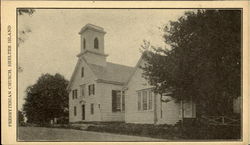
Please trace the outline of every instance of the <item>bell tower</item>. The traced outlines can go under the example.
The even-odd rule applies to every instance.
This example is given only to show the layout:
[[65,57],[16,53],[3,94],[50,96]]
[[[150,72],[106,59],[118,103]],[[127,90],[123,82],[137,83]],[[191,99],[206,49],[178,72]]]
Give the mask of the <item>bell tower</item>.
[[81,29],[79,33],[80,35],[81,46],[80,47],[80,54],[77,55],[79,58],[82,57],[87,61],[87,63],[104,66],[106,66],[106,59],[107,55],[104,52],[104,36],[106,33],[102,27],[96,26],[92,24],[87,24]]

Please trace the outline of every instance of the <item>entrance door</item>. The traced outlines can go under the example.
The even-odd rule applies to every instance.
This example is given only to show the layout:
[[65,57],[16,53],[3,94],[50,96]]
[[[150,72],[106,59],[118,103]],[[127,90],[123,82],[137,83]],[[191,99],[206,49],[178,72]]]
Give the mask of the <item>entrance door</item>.
[[85,120],[85,105],[82,105],[82,120]]

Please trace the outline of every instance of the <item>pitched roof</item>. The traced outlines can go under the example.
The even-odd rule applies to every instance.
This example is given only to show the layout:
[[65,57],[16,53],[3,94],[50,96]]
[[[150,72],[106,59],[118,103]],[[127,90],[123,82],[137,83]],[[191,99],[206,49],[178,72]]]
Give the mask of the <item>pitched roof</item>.
[[128,79],[126,83],[127,86],[129,82],[135,73],[137,69],[139,69],[142,62],[146,54],[147,55],[151,55],[149,51],[147,51],[147,50],[143,52],[141,56],[137,62],[136,67],[135,65],[134,69]]
[[79,33],[80,34],[87,30],[88,29],[89,29],[100,32],[105,34],[106,33],[103,28],[92,24],[87,24],[83,27],[82,28]]
[[92,64],[88,64],[91,69],[98,79],[100,80],[112,82],[122,83],[126,83],[128,80],[130,76],[133,72],[134,68],[132,67],[122,65],[118,64],[114,64],[114,63],[107,62],[107,63],[106,67],[101,66]]

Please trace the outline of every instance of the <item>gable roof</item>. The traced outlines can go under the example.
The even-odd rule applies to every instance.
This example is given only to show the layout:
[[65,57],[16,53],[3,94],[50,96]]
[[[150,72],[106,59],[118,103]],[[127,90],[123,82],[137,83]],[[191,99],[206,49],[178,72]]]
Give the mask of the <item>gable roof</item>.
[[67,90],[69,91],[75,78],[76,74],[77,71],[80,65],[81,61],[85,61],[85,62],[87,61],[83,58],[79,58],[75,67],[72,75],[71,76],[69,83],[66,89]]
[[106,67],[101,66],[93,64],[88,64],[90,68],[98,79],[99,80],[101,81],[114,83],[125,84],[128,80],[134,70],[134,68],[132,67],[122,65],[109,62],[108,61]]
[[81,34],[85,31],[89,29],[95,31],[100,32],[105,34],[106,33],[103,28],[89,23],[87,24],[80,30],[79,34]]
[[94,74],[99,82],[103,82],[115,84],[123,85],[126,83],[133,72],[134,71],[134,67],[124,66],[125,65],[116,64],[109,62],[108,61],[106,67],[88,63],[83,59],[78,59],[78,61],[76,65],[73,73],[69,82],[68,87],[67,85],[67,90],[70,90],[70,88],[72,84],[78,68],[80,64],[80,61],[85,61],[87,65]]
[[138,61],[134,68],[134,69],[128,79],[126,83],[127,86],[128,84],[129,83],[131,79],[134,75],[137,69],[139,69],[140,66],[145,56],[146,55],[150,55],[150,52],[148,51],[144,51]]

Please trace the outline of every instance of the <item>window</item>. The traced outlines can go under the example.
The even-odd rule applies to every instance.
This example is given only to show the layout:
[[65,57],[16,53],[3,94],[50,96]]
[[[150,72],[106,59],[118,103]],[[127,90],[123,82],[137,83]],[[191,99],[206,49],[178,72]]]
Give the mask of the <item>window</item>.
[[78,115],[77,114],[77,109],[75,105],[74,107],[74,116]]
[[112,112],[120,112],[121,111],[120,104],[120,96],[121,98],[119,91],[113,90],[112,91]]
[[91,115],[95,114],[94,113],[94,104],[91,104]]
[[143,110],[147,110],[147,91],[143,91],[142,95],[143,93]]
[[125,110],[125,95],[124,91],[116,90],[112,90],[112,112],[120,112]]
[[86,96],[85,95],[85,84],[84,84],[80,86],[81,94],[82,97]]
[[95,85],[93,84],[88,86],[89,96],[92,95],[96,94],[95,93]]
[[152,110],[152,104],[153,106],[152,101],[152,92],[150,91],[148,91],[149,102],[148,103],[148,109],[151,110]]
[[153,108],[153,95],[152,97],[153,92],[150,90],[141,90],[136,93],[138,93],[138,97],[136,98],[138,98],[137,103],[138,107],[138,111],[145,110],[152,110]]
[[81,76],[83,79],[84,75],[84,67],[82,67],[81,70]]
[[77,99],[77,89],[76,89],[72,91],[72,99]]
[[141,92],[138,92],[138,110],[141,110]]
[[86,41],[84,37],[83,42],[83,47],[85,50],[86,46]]
[[97,49],[99,48],[99,43],[97,38],[95,38],[94,41],[94,48]]
[[122,91],[122,111],[125,111],[125,93],[126,92]]

